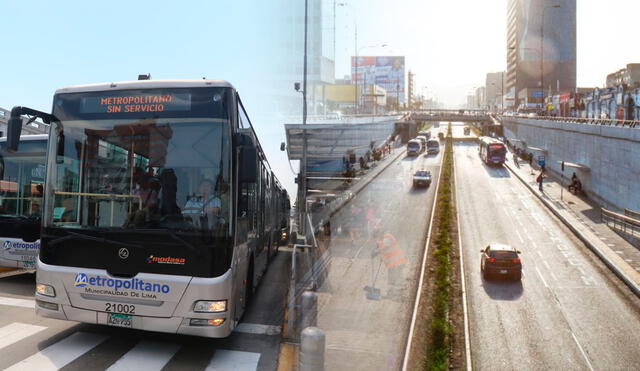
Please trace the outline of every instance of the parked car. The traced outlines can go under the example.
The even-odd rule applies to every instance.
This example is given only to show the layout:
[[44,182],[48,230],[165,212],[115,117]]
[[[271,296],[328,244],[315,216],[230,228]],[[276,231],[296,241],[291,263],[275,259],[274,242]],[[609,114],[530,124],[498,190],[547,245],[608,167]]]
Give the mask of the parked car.
[[481,271],[485,279],[489,279],[492,275],[495,276],[509,277],[515,280],[521,280],[522,272],[522,263],[519,255],[521,252],[513,247],[508,245],[500,244],[490,244],[481,250]]
[[422,169],[418,169],[413,176],[413,187],[419,187],[423,186],[427,187],[430,186],[432,179],[431,172],[427,170]]

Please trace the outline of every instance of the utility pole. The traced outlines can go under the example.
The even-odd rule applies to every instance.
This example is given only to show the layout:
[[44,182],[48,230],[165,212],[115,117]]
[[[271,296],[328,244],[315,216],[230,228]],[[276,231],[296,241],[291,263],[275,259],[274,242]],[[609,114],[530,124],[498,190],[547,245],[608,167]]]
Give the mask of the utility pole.
[[[299,210],[299,221],[298,230],[304,235],[306,235],[306,217],[307,207],[306,203],[307,181],[307,142],[306,129],[303,129],[302,163],[301,164],[299,185],[300,192],[300,196],[298,204]],[[302,122],[303,126],[306,126],[307,118],[307,49],[308,27],[308,0],[305,0],[304,33],[304,50],[303,73],[303,113]]]
[[354,74],[355,84],[355,110],[356,116],[359,112],[358,81],[358,53],[357,32],[357,22],[356,24],[354,20],[354,28],[355,32],[354,36],[355,44],[355,70]]

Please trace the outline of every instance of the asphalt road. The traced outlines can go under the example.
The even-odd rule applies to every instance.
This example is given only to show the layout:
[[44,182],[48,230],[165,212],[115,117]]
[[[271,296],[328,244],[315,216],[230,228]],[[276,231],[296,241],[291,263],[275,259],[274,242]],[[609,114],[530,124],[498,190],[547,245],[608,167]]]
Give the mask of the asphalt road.
[[[470,323],[470,344],[474,370],[637,370],[640,364],[640,301],[564,226],[505,168],[489,168],[479,160],[476,143],[457,143],[454,148],[458,203]],[[480,271],[480,249],[492,242],[504,243],[516,246],[522,251],[523,277],[521,282],[483,280]]]
[[281,327],[290,261],[290,252],[280,252],[272,262],[241,324],[231,336],[225,339],[214,339],[139,331],[41,318],[35,315],[33,294],[36,274],[29,274],[0,278],[0,369],[21,370],[129,370],[143,371],[148,370],[272,370],[276,369]]
[[[422,256],[440,168],[441,155],[423,155],[416,157],[400,157],[366,187],[348,206],[339,211],[331,220],[330,260],[328,278],[318,291],[319,314],[318,325],[326,334],[326,350],[325,365],[327,370],[386,370],[399,369],[402,363]],[[380,220],[380,230],[392,234],[396,239],[406,261],[399,274],[399,288],[396,293],[390,291],[388,272],[379,256],[371,256],[376,247],[371,231],[374,223],[367,223],[367,212],[371,208],[369,219]],[[412,173],[421,168],[432,171],[433,181],[430,187],[417,189],[412,187]],[[364,286],[372,286],[381,291],[379,299],[367,298]]]

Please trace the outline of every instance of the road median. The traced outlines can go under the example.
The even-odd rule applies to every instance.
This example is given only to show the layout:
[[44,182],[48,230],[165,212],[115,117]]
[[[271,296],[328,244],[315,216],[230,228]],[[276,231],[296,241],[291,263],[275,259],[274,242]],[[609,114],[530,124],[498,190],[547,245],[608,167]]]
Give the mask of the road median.
[[465,368],[464,322],[461,298],[462,293],[457,244],[457,222],[454,198],[453,155],[453,139],[451,135],[451,127],[449,127],[436,202],[434,218],[428,249],[426,265],[416,311],[416,317],[420,320],[416,322],[408,360],[405,369],[440,370]]

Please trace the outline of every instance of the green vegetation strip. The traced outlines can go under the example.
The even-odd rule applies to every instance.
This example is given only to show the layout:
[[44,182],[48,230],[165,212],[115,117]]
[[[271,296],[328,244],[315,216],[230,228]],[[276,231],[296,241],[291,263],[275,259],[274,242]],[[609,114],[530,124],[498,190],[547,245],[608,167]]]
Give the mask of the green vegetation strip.
[[434,245],[435,249],[433,253],[436,261],[435,273],[435,290],[432,296],[432,305],[433,313],[431,321],[427,329],[428,333],[427,353],[423,367],[424,370],[446,370],[449,356],[451,327],[448,320],[449,310],[449,300],[451,288],[451,265],[450,256],[452,245],[451,231],[455,217],[453,208],[452,191],[452,151],[452,133],[451,124],[449,124],[445,148],[442,173],[437,197],[437,230]]

